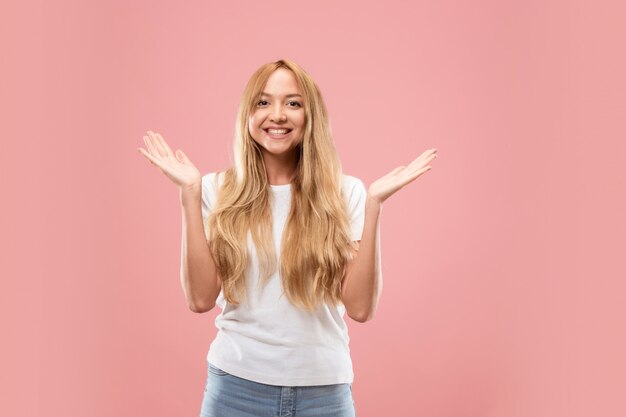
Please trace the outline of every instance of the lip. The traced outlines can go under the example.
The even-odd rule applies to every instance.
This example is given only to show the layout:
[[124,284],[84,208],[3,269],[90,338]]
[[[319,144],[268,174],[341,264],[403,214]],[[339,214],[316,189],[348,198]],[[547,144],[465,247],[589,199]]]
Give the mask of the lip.
[[288,130],[287,134],[288,133],[293,129],[285,127],[279,126],[270,126],[262,129],[266,131],[266,132],[270,129],[286,129]]
[[291,129],[289,129],[286,133],[282,134],[273,134],[268,131],[269,127],[268,129],[264,129],[266,133],[270,138],[277,139],[282,139],[286,137],[291,133]]

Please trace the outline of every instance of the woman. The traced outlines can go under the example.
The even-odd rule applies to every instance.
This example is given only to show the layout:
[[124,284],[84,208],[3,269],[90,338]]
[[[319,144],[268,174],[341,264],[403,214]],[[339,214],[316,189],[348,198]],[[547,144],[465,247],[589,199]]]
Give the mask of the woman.
[[407,166],[400,166],[370,185],[367,191],[359,178],[344,174],[332,140],[327,110],[319,89],[311,77],[293,61],[285,59],[263,65],[253,74],[244,91],[238,111],[234,139],[234,165],[224,172],[202,175],[182,151],[173,153],[160,134],[149,131],[144,138],[148,150],[138,149],[180,188],[183,218],[181,282],[189,308],[195,312],[207,312],[217,305],[222,309],[215,321],[218,332],[207,354],[208,374],[200,416],[232,417],[237,416],[355,416],[352,392],[353,373],[344,314],[359,322],[372,320],[382,289],[379,229],[379,219],[383,202],[394,193],[430,169],[429,163],[436,157],[436,149],[427,150]]

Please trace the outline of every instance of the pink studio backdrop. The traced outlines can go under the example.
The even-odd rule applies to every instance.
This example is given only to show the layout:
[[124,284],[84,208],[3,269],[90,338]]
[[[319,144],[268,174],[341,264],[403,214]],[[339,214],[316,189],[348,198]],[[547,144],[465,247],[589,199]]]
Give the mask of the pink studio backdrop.
[[213,322],[218,310],[196,315],[187,309],[179,281],[181,217],[177,188],[138,152],[145,130],[158,130],[173,147],[183,149],[204,174],[229,167],[236,108],[246,80],[260,64],[286,56],[298,62],[317,80],[329,107],[335,141],[346,173],[362,178],[366,185],[429,148],[440,149],[432,170],[386,201],[381,220],[384,290],[376,318],[365,325],[348,320],[355,373],[354,396],[358,416],[496,417],[624,416],[626,412],[626,140],[626,9],[621,1],[392,1],[378,2],[181,2],[65,1],[1,2],[0,7],[0,161],[2,196],[0,267],[0,416],[197,416],[206,379],[206,352],[216,333]]

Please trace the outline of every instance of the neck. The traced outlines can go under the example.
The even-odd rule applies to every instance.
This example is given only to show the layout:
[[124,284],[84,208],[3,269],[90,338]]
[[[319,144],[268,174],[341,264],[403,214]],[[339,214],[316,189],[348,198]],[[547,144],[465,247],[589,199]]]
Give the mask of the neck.
[[287,155],[274,155],[267,153],[264,154],[264,160],[268,181],[272,185],[282,185],[290,183],[296,172],[298,164],[296,150]]

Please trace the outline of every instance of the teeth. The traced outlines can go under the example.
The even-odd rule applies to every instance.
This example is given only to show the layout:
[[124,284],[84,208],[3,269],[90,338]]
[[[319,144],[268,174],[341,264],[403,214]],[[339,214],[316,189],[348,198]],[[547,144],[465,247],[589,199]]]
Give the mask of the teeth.
[[274,134],[284,134],[288,132],[288,130],[286,129],[268,129],[268,132]]

